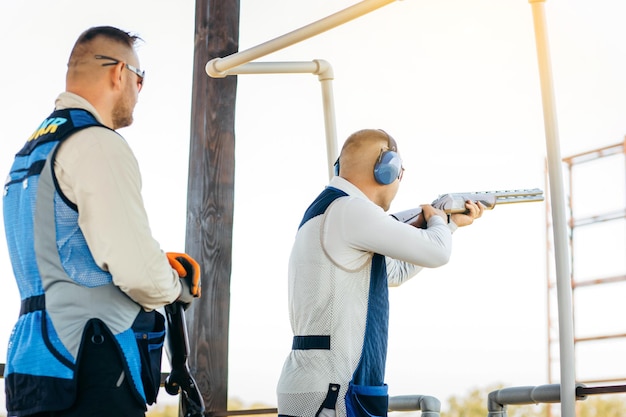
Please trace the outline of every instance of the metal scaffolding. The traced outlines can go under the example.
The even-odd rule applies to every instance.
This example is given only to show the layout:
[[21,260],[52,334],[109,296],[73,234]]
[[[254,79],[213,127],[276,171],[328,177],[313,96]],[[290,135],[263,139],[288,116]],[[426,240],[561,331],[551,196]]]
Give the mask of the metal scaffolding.
[[[589,366],[589,358],[593,361],[592,367],[594,371],[602,368],[594,362],[610,360],[602,349],[617,341],[626,342],[626,322],[614,319],[620,315],[616,311],[620,305],[611,304],[610,297],[621,291],[626,295],[626,210],[626,137],[623,142],[562,158],[566,174],[565,187],[568,192],[566,199],[568,210],[568,230],[570,261],[570,281],[572,292],[572,314],[574,325],[574,371],[577,383],[591,384],[625,382],[626,378],[626,367],[616,362],[608,372],[590,373],[588,368],[581,372],[581,365]],[[547,367],[549,383],[554,383],[559,376],[555,369],[559,361],[559,350],[558,323],[554,320],[556,304],[555,298],[556,282],[554,264],[554,250],[550,212],[551,201],[547,201],[546,209],[547,245],[547,330],[548,354]],[[588,356],[581,360],[581,349],[585,349]],[[597,232],[603,232],[603,239],[595,238]],[[599,312],[598,303],[606,310]]]

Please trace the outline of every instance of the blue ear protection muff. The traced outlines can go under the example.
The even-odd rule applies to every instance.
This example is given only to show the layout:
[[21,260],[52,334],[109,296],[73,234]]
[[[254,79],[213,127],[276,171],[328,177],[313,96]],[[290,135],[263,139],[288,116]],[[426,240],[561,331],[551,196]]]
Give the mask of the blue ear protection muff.
[[[382,150],[374,167],[374,177],[377,182],[382,185],[387,185],[392,183],[399,178],[402,171],[402,160],[396,150],[395,142],[384,130],[379,130],[387,136],[388,140],[388,146],[389,150]],[[339,157],[334,164],[334,174],[338,177],[340,170]]]
[[397,179],[399,178],[402,168],[402,161],[399,155],[394,150],[389,150],[387,151],[382,151],[374,167],[374,178],[379,184],[386,185],[393,183]]
[[389,150],[382,150],[378,159],[374,167],[374,178],[379,184],[386,185],[393,183],[396,179],[400,178],[402,171],[402,160],[396,150],[395,142],[384,130],[379,130],[387,136]]

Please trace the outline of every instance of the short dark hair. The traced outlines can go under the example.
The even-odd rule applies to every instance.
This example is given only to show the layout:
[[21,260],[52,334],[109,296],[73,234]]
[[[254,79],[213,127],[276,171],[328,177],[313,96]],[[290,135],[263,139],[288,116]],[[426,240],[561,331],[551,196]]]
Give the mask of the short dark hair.
[[133,49],[136,43],[142,39],[138,35],[127,32],[112,26],[99,26],[95,27],[92,27],[83,32],[76,41],[71,51],[68,66],[70,67],[79,63],[88,55],[95,52],[90,50],[90,45],[93,40],[100,37],[104,38],[110,41],[124,46],[130,49]]
[[132,48],[139,40],[143,40],[137,35],[111,26],[96,26],[98,27],[93,27],[83,32],[76,41],[76,45],[87,43],[99,36],[102,36],[125,45]]

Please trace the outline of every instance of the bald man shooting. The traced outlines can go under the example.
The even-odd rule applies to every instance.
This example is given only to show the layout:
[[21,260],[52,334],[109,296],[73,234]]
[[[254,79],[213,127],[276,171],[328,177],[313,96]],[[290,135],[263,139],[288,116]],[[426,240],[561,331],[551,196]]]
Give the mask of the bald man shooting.
[[297,231],[289,261],[288,278],[289,313],[293,334],[291,351],[285,361],[277,388],[279,417],[367,417],[387,415],[388,395],[384,378],[387,346],[389,305],[388,287],[403,284],[424,268],[436,268],[447,263],[451,253],[452,232],[461,226],[467,226],[483,214],[484,207],[469,200],[466,204],[466,213],[451,214],[449,223],[446,213],[429,205],[421,206],[426,227],[403,223],[386,213],[399,190],[404,170],[396,141],[383,130],[367,129],[352,134],[345,142],[335,168],[336,175],[308,208]]

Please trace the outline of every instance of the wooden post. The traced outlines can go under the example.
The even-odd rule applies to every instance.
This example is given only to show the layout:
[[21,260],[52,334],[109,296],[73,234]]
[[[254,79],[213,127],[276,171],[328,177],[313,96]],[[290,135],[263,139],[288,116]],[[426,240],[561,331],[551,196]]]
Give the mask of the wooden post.
[[[237,77],[215,79],[207,76],[204,65],[212,58],[235,53],[238,49],[239,27],[239,0],[196,0],[193,79],[193,87],[191,109],[191,132],[189,166],[186,233],[186,252],[199,261],[202,269],[202,297],[194,302],[186,313],[190,343],[189,366],[203,396],[207,412],[227,410],[229,308],[234,195],[234,174],[235,170],[234,151],[234,129]],[[165,21],[163,29],[170,30]]]

